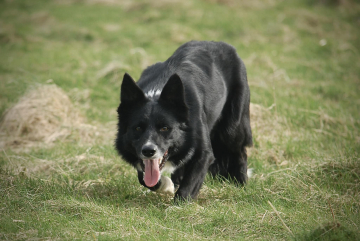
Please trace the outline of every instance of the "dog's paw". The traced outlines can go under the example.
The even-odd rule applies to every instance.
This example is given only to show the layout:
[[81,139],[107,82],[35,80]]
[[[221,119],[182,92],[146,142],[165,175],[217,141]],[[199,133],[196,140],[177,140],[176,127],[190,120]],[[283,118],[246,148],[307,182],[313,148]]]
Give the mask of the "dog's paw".
[[254,175],[253,174],[254,169],[253,168],[249,168],[248,170],[247,168],[247,174],[248,178],[250,178]]
[[160,187],[155,191],[161,193],[174,195],[175,191],[175,188],[173,183],[171,179],[170,178],[165,176],[161,176],[161,183]]

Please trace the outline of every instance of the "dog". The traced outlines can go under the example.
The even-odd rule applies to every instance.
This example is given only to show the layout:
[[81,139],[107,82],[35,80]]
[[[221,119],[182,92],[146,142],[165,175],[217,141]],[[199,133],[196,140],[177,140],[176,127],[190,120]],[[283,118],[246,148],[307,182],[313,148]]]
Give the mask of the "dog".
[[[207,173],[224,177],[243,185],[247,180],[247,160],[246,147],[252,146],[252,136],[249,111],[250,95],[245,65],[236,52],[235,48],[223,42],[191,41],[180,46],[169,59],[164,62],[159,62],[145,69],[137,83],[132,78],[129,74],[125,73],[121,87],[121,102],[117,110],[118,114],[118,130],[115,142],[115,148],[125,161],[132,165],[137,170],[139,183],[153,191],[175,194],[174,200],[191,200],[196,198]],[[171,172],[171,178],[164,176],[163,172]]]

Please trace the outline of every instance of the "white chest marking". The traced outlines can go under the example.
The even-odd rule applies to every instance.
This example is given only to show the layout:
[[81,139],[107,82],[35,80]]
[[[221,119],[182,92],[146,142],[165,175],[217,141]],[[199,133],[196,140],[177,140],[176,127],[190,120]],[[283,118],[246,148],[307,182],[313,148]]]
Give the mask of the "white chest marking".
[[163,172],[172,173],[174,172],[176,168],[172,163],[172,162],[167,161],[164,166],[162,170],[160,171]]

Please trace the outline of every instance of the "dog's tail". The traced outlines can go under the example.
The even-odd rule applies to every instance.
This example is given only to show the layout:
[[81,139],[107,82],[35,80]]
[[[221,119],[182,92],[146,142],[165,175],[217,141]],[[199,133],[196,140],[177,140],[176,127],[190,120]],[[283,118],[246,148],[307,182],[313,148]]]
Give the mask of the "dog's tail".
[[248,167],[247,172],[248,179],[252,177],[253,175],[254,168],[249,168]]

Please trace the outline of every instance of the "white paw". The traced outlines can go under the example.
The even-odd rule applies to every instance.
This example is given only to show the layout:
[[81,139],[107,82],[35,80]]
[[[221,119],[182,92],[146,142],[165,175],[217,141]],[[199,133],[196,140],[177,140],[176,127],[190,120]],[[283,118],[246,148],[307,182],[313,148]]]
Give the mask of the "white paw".
[[249,168],[248,170],[247,168],[247,174],[248,178],[251,178],[253,175],[253,171],[254,169],[253,168]]
[[168,194],[174,194],[175,192],[174,184],[170,178],[165,176],[161,176],[161,183],[160,187],[156,190],[156,192]]

